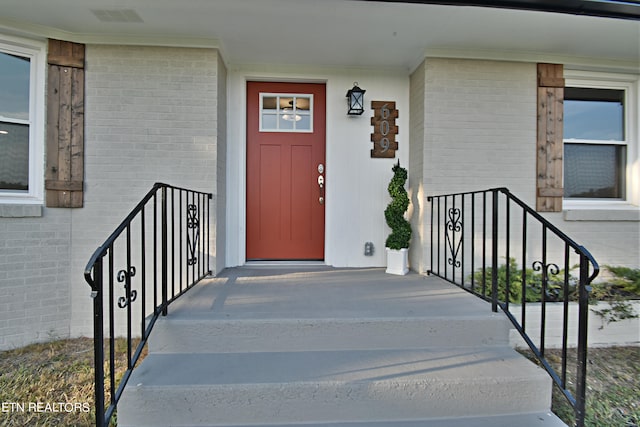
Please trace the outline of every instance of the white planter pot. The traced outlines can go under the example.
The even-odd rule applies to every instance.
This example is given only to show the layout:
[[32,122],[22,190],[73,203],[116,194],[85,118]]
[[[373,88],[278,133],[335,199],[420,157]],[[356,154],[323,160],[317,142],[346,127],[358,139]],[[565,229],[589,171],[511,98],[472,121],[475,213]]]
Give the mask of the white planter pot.
[[399,250],[397,250],[386,248],[387,256],[387,266],[386,273],[390,274],[401,275],[405,275],[409,272],[408,263],[408,249],[404,248]]

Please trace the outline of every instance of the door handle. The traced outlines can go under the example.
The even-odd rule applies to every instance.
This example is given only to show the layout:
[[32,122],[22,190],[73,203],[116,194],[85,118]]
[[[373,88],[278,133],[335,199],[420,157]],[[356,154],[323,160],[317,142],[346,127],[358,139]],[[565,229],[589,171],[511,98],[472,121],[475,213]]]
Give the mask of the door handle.
[[319,202],[322,206],[324,203],[324,176],[320,175],[319,175],[317,180],[319,187]]

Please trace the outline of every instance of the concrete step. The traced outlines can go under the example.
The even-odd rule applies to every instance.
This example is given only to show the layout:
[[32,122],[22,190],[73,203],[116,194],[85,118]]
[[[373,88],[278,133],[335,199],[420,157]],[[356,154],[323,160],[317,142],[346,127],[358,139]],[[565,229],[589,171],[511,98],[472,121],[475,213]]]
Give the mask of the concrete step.
[[150,353],[208,352],[297,351],[366,349],[404,349],[509,345],[509,331],[511,327],[504,315],[490,312],[479,315],[454,318],[445,317],[314,319],[256,319],[226,320],[171,317],[159,319],[149,340]]
[[567,427],[565,423],[554,414],[549,412],[542,413],[520,414],[515,414],[495,416],[448,418],[444,418],[417,420],[408,421],[404,420],[360,422],[305,423],[285,424],[263,424],[241,425],[228,425],[222,427],[290,427],[294,426],[309,427]]
[[118,408],[119,426],[165,426],[295,425],[357,422],[361,423],[386,422],[397,425],[393,420],[417,422],[434,418],[475,417],[493,417],[498,415],[544,413],[550,408],[551,382],[547,374],[508,347],[458,348],[443,349],[256,352],[250,353],[151,353],[133,373]]

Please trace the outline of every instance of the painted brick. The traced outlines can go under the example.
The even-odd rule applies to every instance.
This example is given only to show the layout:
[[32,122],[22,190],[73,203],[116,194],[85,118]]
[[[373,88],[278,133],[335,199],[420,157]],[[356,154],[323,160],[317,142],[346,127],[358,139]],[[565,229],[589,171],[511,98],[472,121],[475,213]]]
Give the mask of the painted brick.
[[90,290],[83,277],[83,270],[90,255],[150,188],[157,181],[214,192],[219,190],[216,180],[220,167],[216,152],[218,144],[224,137],[217,128],[219,120],[226,121],[225,113],[218,112],[218,90],[227,90],[218,80],[218,74],[227,72],[216,50],[154,47],[98,46],[88,45],[87,50],[85,117],[85,208],[73,210],[44,208],[38,217],[0,218],[0,350],[33,342],[72,335],[91,335],[91,305]]
[[71,324],[71,335],[90,335],[91,303],[89,288],[81,274],[90,255],[152,186],[156,182],[164,182],[178,186],[216,193],[219,189],[217,183],[216,150],[222,133],[218,128],[219,73],[226,72],[216,50],[155,47],[88,45],[87,49],[86,98],[86,138],[85,209],[73,211],[72,266],[72,291],[73,316]]
[[535,145],[531,148],[531,141],[535,141],[536,117],[535,64],[447,59],[427,59],[423,65],[425,70],[424,87],[425,111],[424,115],[425,151],[424,175],[428,185],[425,184],[425,195],[493,187],[499,182],[526,198],[532,198],[536,184],[521,186],[523,175],[535,180]]
[[[412,95],[418,103],[424,99],[424,114],[412,118],[412,145],[424,144],[422,171],[409,171],[416,176],[423,174],[424,196],[501,187],[506,187],[529,205],[535,206],[536,118],[536,64],[490,61],[429,58],[412,75]],[[565,221],[562,214],[543,214],[572,238],[589,249],[601,264],[625,265],[637,268],[640,264],[638,238],[640,231],[640,221]],[[423,239],[423,249],[429,251],[428,242]]]
[[425,65],[424,63],[413,72],[410,81],[411,90],[410,95],[410,124],[411,128],[409,146],[409,166],[408,170],[409,176],[408,191],[411,202],[408,214],[412,228],[412,238],[410,256],[410,265],[413,270],[420,272],[424,272],[428,269],[425,257],[425,239],[424,220],[426,207],[424,193],[424,160],[425,138]]

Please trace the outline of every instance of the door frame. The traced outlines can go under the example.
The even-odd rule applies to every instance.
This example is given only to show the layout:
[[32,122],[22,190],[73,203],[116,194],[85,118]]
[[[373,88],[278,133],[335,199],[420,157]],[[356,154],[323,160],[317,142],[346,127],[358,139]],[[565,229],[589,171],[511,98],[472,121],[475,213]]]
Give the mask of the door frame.
[[[269,76],[240,73],[231,76],[228,80],[228,99],[233,99],[240,102],[234,102],[235,107],[231,107],[231,103],[227,102],[227,115],[237,115],[238,121],[227,120],[229,127],[235,128],[237,138],[229,138],[231,133],[226,134],[228,141],[237,141],[237,143],[227,143],[226,199],[236,205],[233,213],[230,208],[230,203],[227,204],[225,224],[225,249],[222,255],[226,258],[224,263],[226,267],[246,265],[247,261],[246,253],[247,225],[247,133],[247,84],[251,81],[263,82],[302,83],[312,83],[325,85],[325,158],[325,163],[328,156],[328,144],[327,137],[329,129],[329,124],[327,110],[329,104],[328,99],[328,80],[324,78],[293,78],[274,74]],[[325,219],[324,232],[325,260],[328,259],[327,244],[327,231],[329,223],[326,219],[329,205],[325,205]],[[325,194],[330,191],[330,168],[325,171]],[[323,263],[327,261],[315,261],[310,263]],[[236,195],[231,199],[230,194]],[[280,263],[274,260],[274,264]],[[232,169],[237,170],[234,174]]]

